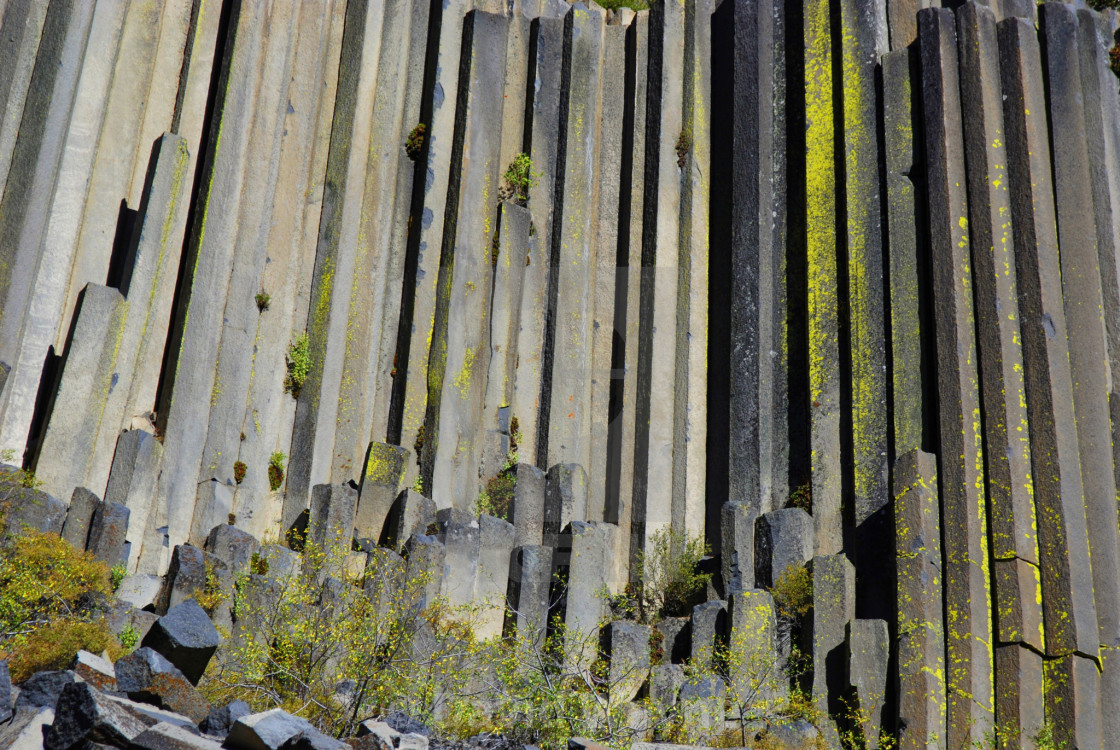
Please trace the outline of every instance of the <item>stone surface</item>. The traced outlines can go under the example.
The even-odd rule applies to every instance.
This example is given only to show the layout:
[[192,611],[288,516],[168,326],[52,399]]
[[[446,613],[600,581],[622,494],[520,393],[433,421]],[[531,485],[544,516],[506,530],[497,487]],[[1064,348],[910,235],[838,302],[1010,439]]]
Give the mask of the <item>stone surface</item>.
[[515,467],[516,477],[512,514],[516,533],[515,542],[516,546],[538,545],[542,544],[545,513],[546,491],[546,474],[534,465],[526,463],[520,463]]
[[205,733],[225,738],[237,720],[252,713],[251,709],[248,704],[240,700],[234,700],[219,708],[211,707],[208,717],[200,723],[199,727]]
[[376,540],[380,538],[390,511],[396,499],[410,453],[405,448],[372,441],[369,446],[368,454],[361,478],[354,519],[356,538],[368,538]]
[[790,567],[804,565],[813,557],[814,543],[814,531],[812,518],[801,508],[786,508],[762,515],[755,521],[755,582],[760,587],[772,587]]
[[[805,635],[812,646],[813,670],[812,696],[815,704],[822,710],[827,710],[849,686],[848,660],[845,656],[848,626],[855,618],[855,571],[849,560],[843,555],[815,556],[811,562],[813,610],[810,627]],[[822,730],[826,739],[837,730],[831,721]]]
[[[130,511],[130,524],[126,538],[130,546],[128,566],[129,572],[137,572],[141,549],[150,535],[162,544],[162,536],[157,530],[159,524],[153,524],[153,503],[163,451],[162,443],[150,432],[142,429],[131,429],[121,433],[118,437],[104,498],[106,502],[124,504]],[[156,570],[142,571],[149,574],[156,574]]]
[[259,555],[260,544],[256,538],[235,526],[225,523],[213,527],[206,539],[204,549],[214,556],[224,561],[232,572],[237,573],[244,571],[249,565],[254,555]]
[[69,686],[79,681],[76,673],[68,670],[38,672],[20,684],[18,697],[16,699],[15,708],[38,708],[43,707],[54,708],[64,690]]
[[131,512],[123,504],[102,502],[96,508],[91,520],[87,548],[97,559],[112,567],[124,564],[127,559],[125,552],[127,531]]
[[757,511],[752,509],[750,505],[738,502],[728,502],[722,506],[720,515],[721,551],[721,576],[725,592],[729,595],[753,588],[755,584],[756,564],[755,552]]
[[446,560],[446,548],[441,540],[434,536],[422,535],[413,535],[405,544],[405,556],[407,560],[407,574],[410,579],[422,581],[422,595],[425,604],[431,603],[441,594]]
[[551,467],[547,473],[543,520],[543,543],[548,546],[556,547],[562,544],[560,537],[562,531],[572,521],[586,521],[587,476],[582,466],[575,464],[558,464]]
[[506,629],[511,629],[520,637],[529,637],[533,643],[539,643],[543,640],[549,617],[550,595],[550,585],[552,581],[552,569],[553,549],[540,545],[516,547],[511,554],[507,598],[508,610]]
[[476,606],[480,607],[475,632],[480,637],[487,638],[501,635],[504,621],[506,600],[510,576],[511,555],[514,549],[515,529],[512,523],[491,516],[481,515],[478,520],[479,528],[478,564],[473,599]]
[[107,659],[84,650],[79,650],[71,667],[72,671],[79,677],[97,689],[103,691],[112,691],[117,689],[117,683],[114,664]]
[[0,498],[7,506],[5,517],[5,526],[10,532],[19,534],[28,529],[35,531],[58,534],[62,531],[67,510],[65,503],[42,491],[25,487],[0,474]]
[[[357,488],[351,483],[331,485],[315,485],[311,492],[311,505],[307,531],[307,539],[315,544],[320,551],[330,554],[336,549],[349,550],[355,531],[355,510],[358,500]],[[381,530],[377,530],[371,537],[377,538]]]
[[10,722],[6,722],[0,729],[0,744],[11,750],[41,750],[43,746],[44,732],[49,730],[55,716],[53,708],[29,708],[16,711]]
[[76,487],[73,492],[62,529],[62,537],[77,549],[85,550],[89,536],[90,526],[94,513],[101,501],[94,493],[83,487]]
[[74,683],[66,688],[59,697],[55,719],[49,731],[45,733],[43,746],[49,750],[67,750],[85,741],[100,742],[113,746],[124,747],[134,738],[147,729],[148,725],[85,683]]
[[275,709],[265,712],[239,717],[233,725],[223,746],[236,750],[278,750],[290,739],[304,732],[315,732],[314,728],[305,720],[291,715],[280,709]]
[[849,650],[849,672],[851,682],[855,689],[863,721],[862,730],[869,747],[878,747],[881,730],[890,717],[886,715],[889,675],[890,643],[887,623],[881,620],[854,620],[849,626],[848,642]]
[[125,576],[115,594],[118,599],[129,604],[137,609],[142,610],[149,607],[153,607],[163,586],[163,579],[159,576],[143,574]]
[[694,606],[691,617],[691,630],[692,642],[690,659],[692,663],[706,664],[710,663],[714,655],[717,644],[717,639],[724,640],[727,632],[727,601],[710,601]]
[[142,645],[158,652],[179,669],[192,684],[197,684],[214,652],[220,644],[220,637],[204,610],[191,598],[169,610],[169,612],[158,620],[142,641]]
[[606,638],[610,668],[609,677],[613,699],[617,699],[623,702],[633,700],[645,684],[649,675],[650,663],[650,642],[651,628],[647,625],[623,621],[613,621],[606,629]]
[[400,550],[413,534],[425,534],[428,526],[436,520],[436,506],[434,501],[411,489],[401,491],[389,512],[381,538],[381,545]]
[[211,739],[199,736],[180,726],[164,722],[160,722],[147,729],[132,739],[130,747],[140,750],[219,750],[221,744]]
[[13,697],[9,665],[6,659],[0,662],[0,723],[5,722],[12,716]]
[[147,647],[143,647],[116,662],[117,688],[134,700],[152,704],[187,716],[197,723],[207,719],[210,714],[210,705],[187,679],[181,671],[159,653]]
[[233,510],[234,487],[216,478],[211,478],[199,484],[189,539],[190,544],[199,548],[203,547],[210,530],[219,525],[228,523],[229,517]]

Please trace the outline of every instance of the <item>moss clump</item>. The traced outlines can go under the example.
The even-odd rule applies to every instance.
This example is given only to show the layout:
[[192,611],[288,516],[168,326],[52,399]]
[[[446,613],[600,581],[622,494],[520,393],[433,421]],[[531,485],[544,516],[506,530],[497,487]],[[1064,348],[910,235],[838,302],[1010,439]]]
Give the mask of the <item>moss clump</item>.
[[258,310],[261,312],[267,311],[270,306],[270,295],[263,290],[255,295],[255,300]]
[[245,463],[241,461],[236,461],[233,468],[235,482],[239,485],[244,481],[246,475],[247,467]]
[[306,381],[311,369],[311,363],[309,337],[306,333],[300,333],[290,344],[286,359],[287,369],[287,377],[285,383],[285,388],[294,398],[298,398],[302,387]]
[[405,151],[408,158],[414,161],[419,158],[423,150],[426,138],[426,125],[423,123],[419,123],[410,131],[405,144]]
[[534,171],[530,156],[525,153],[519,153],[509,165],[504,175],[504,179],[506,183],[508,197],[519,205],[526,206],[529,198],[529,192],[536,184],[536,179],[542,174]]
[[269,460],[268,473],[269,482],[271,491],[277,491],[283,485],[284,479],[284,463],[286,459],[286,455],[281,451],[277,451],[272,453]]
[[489,515],[508,521],[512,520],[513,503],[516,484],[516,474],[512,469],[506,468],[488,481],[486,488],[479,496],[476,509],[479,515]]

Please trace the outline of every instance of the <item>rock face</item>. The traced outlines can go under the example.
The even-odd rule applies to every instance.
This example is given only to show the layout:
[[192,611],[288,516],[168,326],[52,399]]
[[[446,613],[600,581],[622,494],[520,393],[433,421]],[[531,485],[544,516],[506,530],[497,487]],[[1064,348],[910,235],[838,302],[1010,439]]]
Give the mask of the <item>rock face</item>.
[[152,704],[187,716],[197,723],[209,718],[211,709],[209,703],[202,697],[179,669],[157,652],[147,647],[143,647],[116,662],[116,679],[117,689],[127,694],[131,699]]
[[[1070,2],[866,0],[694,0],[651,4],[649,11],[549,0],[90,3],[0,2],[0,508],[8,531],[55,533],[129,575],[121,598],[163,616],[143,640],[195,684],[218,643],[194,597],[250,574],[257,591],[296,565],[301,540],[328,547],[362,575],[380,544],[404,556],[405,575],[426,576],[422,599],[478,608],[478,634],[540,637],[554,621],[592,641],[613,597],[641,583],[658,548],[708,542],[706,602],[688,600],[654,633],[666,662],[648,666],[666,701],[673,664],[720,655],[735,627],[718,613],[775,588],[775,652],[805,652],[814,704],[832,712],[853,693],[903,745],[971,746],[998,726],[1028,738],[1047,726],[1058,745],[1098,748],[1120,733],[1120,389],[1120,98],[1115,75],[1117,12]],[[814,569],[813,615],[783,615],[782,573],[805,563]],[[66,678],[44,677],[19,699],[38,709]],[[174,731],[151,729],[146,745],[189,743]],[[241,627],[227,602],[210,613],[222,629]]]

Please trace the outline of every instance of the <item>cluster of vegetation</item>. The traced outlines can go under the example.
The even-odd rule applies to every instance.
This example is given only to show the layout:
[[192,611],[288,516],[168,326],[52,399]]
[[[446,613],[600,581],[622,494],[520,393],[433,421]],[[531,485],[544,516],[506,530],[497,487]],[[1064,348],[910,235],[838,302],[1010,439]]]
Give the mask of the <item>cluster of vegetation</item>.
[[807,481],[800,485],[791,492],[787,501],[785,507],[790,508],[799,508],[811,514],[812,509],[812,489],[811,482]]
[[426,138],[426,125],[423,123],[419,123],[410,131],[405,144],[405,151],[408,158],[414,161],[417,160],[422,153]]
[[480,515],[484,514],[511,521],[513,517],[513,505],[517,479],[516,468],[519,462],[518,443],[520,436],[518,419],[514,416],[509,423],[509,448],[503,464],[497,474],[488,481],[486,487],[480,494],[476,502],[475,512]]
[[507,187],[507,198],[514,200],[518,205],[526,206],[529,198],[529,192],[536,184],[536,179],[542,174],[534,171],[530,156],[525,153],[519,153],[509,165],[503,177]]
[[267,311],[270,306],[270,295],[263,290],[255,295],[255,300],[257,308],[261,312]]
[[130,643],[122,643],[110,631],[104,619],[117,575],[89,553],[78,550],[57,535],[32,531],[15,535],[5,528],[0,543],[0,658],[8,660],[13,682],[20,682],[38,671],[68,668],[78,649],[100,654],[107,651],[112,659],[136,644],[135,632]]
[[270,490],[274,492],[280,489],[284,481],[284,463],[287,457],[282,451],[275,451],[270,456],[268,468],[268,475]]
[[1088,0],[1088,5],[1096,10],[1116,9],[1120,9],[1120,0]]
[[285,384],[285,388],[294,398],[298,398],[301,390],[311,370],[311,362],[309,337],[307,333],[301,333],[290,343],[286,359],[287,373]]
[[711,574],[700,571],[700,561],[711,551],[703,538],[691,538],[666,527],[655,532],[650,538],[648,551],[639,552],[634,576],[639,583],[630,587],[636,617],[643,622],[654,623],[664,618],[690,615],[694,606],[705,601]]
[[653,0],[595,0],[596,4],[608,10],[617,10],[623,8],[629,8],[637,11],[650,9],[652,5]]
[[1120,32],[1117,32],[1117,44],[1110,50],[1109,57],[1111,70],[1116,76],[1120,77]]
[[680,132],[675,149],[678,158],[677,162],[679,168],[684,168],[687,160],[687,157],[693,146],[693,137],[690,130],[685,129]]
[[247,471],[247,467],[245,463],[241,461],[235,461],[233,469],[235,483],[239,485],[244,481]]

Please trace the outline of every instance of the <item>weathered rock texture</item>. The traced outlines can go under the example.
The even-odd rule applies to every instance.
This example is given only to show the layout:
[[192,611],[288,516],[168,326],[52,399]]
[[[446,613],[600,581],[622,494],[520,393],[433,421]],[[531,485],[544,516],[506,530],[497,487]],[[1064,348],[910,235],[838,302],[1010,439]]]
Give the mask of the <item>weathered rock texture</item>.
[[[651,667],[636,645],[647,632],[609,631],[610,669],[640,672],[625,690],[676,702],[674,669],[725,644],[746,603],[806,565],[816,577],[813,614],[796,629],[816,673],[803,680],[818,707],[834,712],[853,695],[870,714],[864,731],[898,733],[904,748],[972,745],[997,726],[1026,739],[1048,724],[1058,744],[1097,749],[1120,737],[1120,542],[1117,501],[1120,438],[1120,85],[1108,66],[1120,15],[1075,4],[977,0],[665,0],[640,13],[551,0],[169,0],[161,2],[0,2],[0,450],[43,482],[28,488],[5,466],[0,482],[9,528],[49,530],[138,577],[171,575],[142,598],[168,614],[211,575],[226,581],[259,563],[255,538],[352,545],[358,567],[385,546],[407,555],[406,570],[431,574],[424,595],[479,605],[483,634],[539,631],[556,614],[575,632],[592,631],[666,531],[708,541],[711,601],[657,629],[666,660]],[[764,641],[783,655],[791,649],[789,622],[767,615]]]

